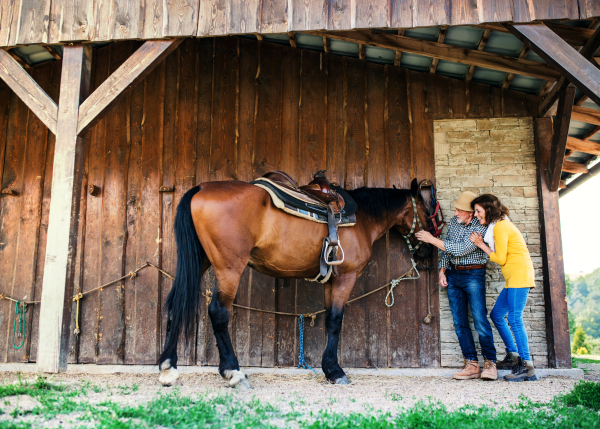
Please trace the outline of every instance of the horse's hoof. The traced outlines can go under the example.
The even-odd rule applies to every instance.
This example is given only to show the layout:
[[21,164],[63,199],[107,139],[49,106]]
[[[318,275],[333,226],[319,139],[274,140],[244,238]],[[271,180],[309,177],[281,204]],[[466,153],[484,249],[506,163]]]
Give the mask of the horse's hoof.
[[224,376],[228,381],[230,386],[234,388],[239,388],[243,390],[253,389],[246,376],[242,371],[238,370],[230,370],[224,372]]
[[338,385],[347,385],[351,383],[345,375],[340,378],[336,380],[335,379],[335,384]]
[[176,368],[172,368],[168,359],[160,365],[161,371],[159,378],[159,382],[164,386],[170,386],[175,385],[179,377],[179,373]]

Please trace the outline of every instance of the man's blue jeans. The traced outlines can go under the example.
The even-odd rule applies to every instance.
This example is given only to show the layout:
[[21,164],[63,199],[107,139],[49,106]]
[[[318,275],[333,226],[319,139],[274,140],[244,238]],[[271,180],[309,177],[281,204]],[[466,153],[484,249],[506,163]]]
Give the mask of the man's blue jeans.
[[456,332],[464,358],[471,360],[477,360],[477,353],[468,318],[468,306],[470,306],[475,328],[478,334],[483,357],[496,363],[496,350],[494,345],[492,329],[487,316],[485,279],[486,269],[480,269],[460,271],[450,269],[446,270],[448,297]]

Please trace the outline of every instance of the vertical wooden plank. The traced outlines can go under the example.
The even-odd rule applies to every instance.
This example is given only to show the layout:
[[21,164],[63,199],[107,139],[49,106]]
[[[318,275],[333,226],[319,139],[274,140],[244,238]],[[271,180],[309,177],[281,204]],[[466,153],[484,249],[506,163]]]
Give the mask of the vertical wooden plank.
[[16,36],[16,44],[43,43],[48,43],[48,17],[50,10],[50,0],[22,0],[21,5],[19,18],[18,33]]
[[[127,200],[127,176],[123,173],[128,171],[129,157],[130,135],[128,131],[130,124],[130,95],[128,95],[107,114],[106,121],[107,132],[105,146],[105,165],[103,194],[100,271],[100,285],[105,284],[124,275],[127,234]],[[97,364],[112,364],[123,363],[124,359],[125,317],[124,282],[104,289],[99,294],[98,347]],[[110,73],[114,72],[134,51],[134,45],[131,41],[111,45]]]
[[[17,98],[3,81],[0,81],[0,110],[0,184],[4,183],[5,152],[7,148],[9,116],[10,109],[13,104],[12,98]],[[9,317],[9,308],[11,308],[9,301],[3,300],[0,304],[0,324],[8,323]],[[0,361],[4,361],[5,351],[8,346],[8,335],[3,334],[0,338]],[[4,237],[5,231],[0,226],[0,242],[5,244]],[[0,254],[3,254],[4,244],[0,244]],[[0,214],[2,209],[2,201],[0,198]],[[0,263],[1,265],[4,262],[4,258]],[[2,290],[3,293],[7,291]]]
[[[41,204],[43,177],[48,129],[44,125],[34,114],[30,112],[26,126],[27,141],[24,148],[24,161],[22,175],[22,185],[19,196],[20,202],[19,221],[17,225],[18,233],[18,245],[16,252],[15,276],[13,280],[13,289],[11,296],[29,300],[35,300],[35,284],[37,261],[39,230],[41,218]],[[31,326],[33,311],[29,311],[26,317],[27,327],[26,344],[19,350],[9,346],[8,362],[27,362],[29,358],[29,351],[31,335]],[[51,71],[48,64],[32,69],[32,76],[42,89],[49,92],[51,81]],[[8,324],[10,331],[12,324],[10,320]]]
[[478,8],[480,1],[475,2],[467,0],[451,0],[449,3],[449,16],[450,20],[449,24],[454,25],[476,24],[479,23],[479,18],[480,12]]
[[14,46],[17,36],[17,30],[19,22],[20,1],[16,0],[3,0],[0,4],[0,46]]
[[[366,70],[367,83],[366,100],[366,111],[368,155],[366,187],[385,187],[387,174],[386,161],[387,144],[384,118],[386,91],[385,83],[386,77],[384,66],[368,63]],[[387,308],[383,302],[384,292],[379,292],[363,299],[365,300],[366,366],[379,368],[387,367],[388,350],[387,345]],[[363,275],[365,279],[365,291],[369,292],[387,283],[387,244],[385,236],[374,243],[372,257]]]
[[[433,130],[431,115],[428,111],[427,106],[434,105],[435,92],[428,89],[434,87],[435,75],[414,74],[411,78],[411,107],[413,142],[413,156],[415,168],[415,177],[419,180],[428,179],[434,182],[434,157]],[[436,273],[432,272],[422,272],[421,277],[417,282],[419,295],[418,318],[420,362],[422,367],[438,367],[440,363],[440,353],[439,317],[433,317],[431,323],[427,324],[423,322],[429,311],[428,306],[428,288],[430,305],[432,314],[437,314],[438,302],[439,297]],[[438,267],[435,256],[433,260],[434,266]]]
[[441,1],[435,0],[419,0],[416,6],[413,2],[413,20],[412,27],[423,27],[437,25],[446,25],[450,20],[450,15],[449,17],[450,9],[449,4],[450,0],[445,0]]
[[479,16],[479,22],[496,22],[513,21],[512,0],[483,0],[478,3],[479,8],[478,12]]
[[327,0],[291,0],[289,3],[288,15],[290,19],[289,31],[315,30],[327,28],[328,18],[328,4]]
[[[198,111],[196,146],[196,185],[209,181],[209,170],[211,135],[212,84],[213,80],[213,48],[214,40],[210,38],[198,39],[197,54],[199,58],[198,97],[197,107]],[[197,365],[206,365],[207,348],[207,340],[212,336],[212,332],[207,330],[208,319],[206,298],[202,296],[200,300],[199,317],[197,335],[197,348],[196,359]],[[213,288],[215,282],[214,271],[212,267],[204,274],[201,285],[201,293],[205,294]]]
[[[129,155],[129,161],[127,174],[126,219],[127,236],[125,254],[125,272],[131,272],[138,267],[138,249],[142,247],[141,240],[141,229],[145,221],[141,216],[141,207],[142,165],[142,123],[144,112],[144,96],[146,81],[142,81],[131,91],[130,116],[130,122],[128,132],[130,136]],[[142,311],[152,305],[152,302],[147,302],[138,307],[136,300],[137,294],[144,294],[147,290],[151,291],[154,285],[146,278],[146,274],[143,270],[135,278],[124,280],[125,331],[124,336],[124,364],[133,364],[137,361],[142,362],[144,358],[143,353],[136,355],[136,348],[138,316],[137,311]],[[158,206],[152,214],[159,212]]]
[[[175,185],[175,144],[178,109],[178,97],[179,77],[178,72],[180,49],[177,49],[165,59],[165,86],[163,140],[161,170],[162,181],[161,186],[173,189]],[[174,194],[170,192],[162,192],[161,197],[162,210],[161,231],[162,254],[161,261],[161,268],[168,273],[174,274],[176,270],[176,246],[173,226],[176,210],[174,203]],[[161,311],[160,340],[161,351],[164,344],[167,322],[167,315],[164,310],[166,299],[171,289],[173,281],[161,273],[160,280]]]
[[37,370],[41,372],[65,372],[67,367],[72,295],[77,259],[73,256],[76,254],[79,229],[80,199],[84,168],[84,137],[76,135],[80,100],[89,96],[92,53],[92,47],[79,44],[65,47],[61,75],[61,83],[57,124],[56,153],[54,159],[52,190],[54,197],[51,201],[40,313],[40,325],[37,362]]
[[533,10],[530,10],[532,20],[557,19],[562,19],[566,18],[573,19],[579,19],[579,8],[576,0],[566,0],[562,2],[554,0],[539,0],[535,2],[527,3],[533,6]]
[[[83,33],[89,30],[88,39],[98,41],[110,40],[113,30],[112,25],[114,18],[113,2],[93,2],[89,0],[83,2],[74,4],[75,20],[73,24],[73,30],[75,37],[79,32]],[[80,30],[76,29],[79,24]],[[87,11],[91,8],[91,12]]]
[[205,36],[212,36],[225,35],[227,31],[227,10],[229,3],[227,0],[203,0],[200,4],[200,10],[197,35],[200,37]]
[[530,2],[526,0],[513,0],[514,19],[512,20],[515,22],[527,22],[531,21],[535,19],[533,11],[529,11],[529,6]]
[[[281,91],[282,87],[281,66],[281,55],[282,47],[271,44],[259,42],[259,64],[255,81],[256,98],[254,124],[253,176],[258,177],[271,170],[279,168],[279,159],[281,144]],[[257,312],[249,312],[249,349],[248,364],[252,366],[273,366],[275,362],[275,315]],[[276,289],[275,278],[253,271],[249,291],[251,307],[274,311],[276,307]]]
[[328,91],[327,98],[328,102],[327,123],[327,151],[326,166],[327,170],[326,174],[328,179],[333,182],[343,184],[345,183],[345,156],[344,131],[345,127],[344,106],[344,69],[345,59],[335,55],[328,55],[328,80],[327,87]]
[[266,34],[267,33],[280,33],[288,31],[288,0],[262,0],[260,10],[260,33]]
[[[41,297],[43,278],[50,204],[54,155],[55,137],[53,133],[48,132],[45,162],[42,173],[42,198],[40,202],[41,218],[38,247],[34,297]],[[29,357],[30,361],[36,361],[39,336],[39,320],[40,306],[36,305],[29,309],[33,314],[30,331],[30,346]],[[83,245],[85,238],[85,222],[81,222],[85,217],[86,211],[84,205],[84,200],[82,197],[82,205],[80,213],[80,242],[77,253],[78,263],[75,290],[81,289],[83,263]],[[51,86],[47,93],[54,101],[58,102],[62,61],[58,61],[52,64],[51,73],[52,77]],[[69,347],[70,351],[69,363],[77,363],[78,342],[72,335]],[[0,159],[4,158],[0,149]],[[0,129],[2,129],[2,122],[0,118]],[[0,148],[2,143],[0,133]],[[82,194],[88,190],[82,190]],[[86,176],[84,182],[88,181]]]
[[[411,177],[411,148],[412,142],[411,130],[410,91],[412,90],[410,80],[412,73],[399,67],[388,67],[388,88],[387,92],[388,102],[388,186],[396,186],[400,188],[409,188]],[[419,353],[419,344],[417,324],[417,310],[418,298],[416,281],[403,281],[394,289],[395,299],[395,305],[390,308],[389,366],[396,367],[416,367],[420,366]],[[404,240],[396,231],[390,231],[388,239],[389,243],[389,279],[395,279],[410,269],[410,253]]]
[[343,30],[351,28],[352,20],[352,13],[351,0],[330,0],[329,5],[327,28],[329,30]]
[[530,116],[528,109],[528,105],[527,98],[521,94],[515,91],[507,90],[502,90],[503,96],[503,108],[502,117],[519,117]]
[[[344,78],[344,135],[345,157],[346,163],[344,188],[349,189],[354,189],[365,186],[366,166],[368,147],[366,137],[367,132],[365,111],[366,101],[366,61],[344,58],[345,69]],[[348,367],[365,367],[367,363],[366,308],[366,301],[364,299],[346,306],[344,313],[343,325],[340,341],[341,345],[340,349],[341,365]],[[367,277],[364,272],[357,280],[350,295],[350,299],[356,298],[366,292]]]
[[351,28],[373,28],[388,27],[388,6],[389,2],[385,0],[364,1],[356,0],[352,3],[351,24]]
[[229,112],[235,112],[236,98],[236,82],[239,71],[236,38],[232,37],[215,38],[214,57],[214,79],[211,135],[211,151],[210,170],[211,180],[227,180],[235,178],[236,170],[236,129],[231,124],[232,118]]
[[[51,7],[54,25],[50,29],[58,35],[58,41],[81,41],[86,40],[101,39],[100,34],[104,36],[103,40],[107,40],[109,35],[109,17],[110,3],[106,2],[95,6],[93,1],[89,0],[80,1],[76,0],[55,0]],[[53,36],[50,40],[54,41]]]
[[562,246],[560,231],[560,223],[558,197],[558,193],[550,191],[548,168],[552,138],[552,118],[539,118],[534,121],[536,154],[538,193],[541,206],[540,213],[543,270],[546,320],[546,328],[548,348],[548,362],[550,367],[559,368],[571,368],[570,344],[565,279]]
[[[468,113],[469,117],[478,118],[488,118],[492,117],[493,109],[492,105],[491,90],[492,87],[487,85],[483,85],[471,82],[465,82],[469,92],[469,108]],[[443,92],[438,92],[437,94],[440,98],[443,97]],[[439,90],[444,91],[443,87]]]
[[[18,192],[20,196],[1,194],[0,203],[0,244],[0,271],[4,280],[0,284],[0,293],[23,301],[25,294],[14,290],[14,280],[19,275],[15,272],[16,266],[16,259],[19,243],[19,220],[23,189],[23,172],[27,139],[27,125],[30,112],[21,100],[13,94],[10,98],[10,107],[8,121],[6,128],[6,139],[4,157],[4,165],[1,189],[10,189]],[[12,323],[15,309],[15,305],[12,301],[2,300],[0,304],[4,340],[0,345],[0,358],[3,362],[7,362],[8,356],[13,348],[12,339]]]
[[163,36],[195,36],[197,31],[200,5],[200,0],[174,0],[166,2],[163,9],[166,14],[164,18],[164,25]]
[[[300,86],[299,125],[299,183],[306,184],[311,180],[314,173],[325,168],[325,159],[327,92],[327,70],[326,55],[316,52],[303,50],[301,54]],[[305,324],[304,339],[304,349],[307,363],[312,366],[319,366],[326,341],[326,333],[324,327],[324,314],[316,317],[315,326],[311,327],[309,319]],[[324,308],[324,287],[320,284],[297,280],[297,312],[304,313],[317,311]]]
[[595,17],[600,16],[600,4],[593,0],[579,0],[580,19],[586,19]]
[[[179,89],[177,112],[177,122],[175,146],[175,188],[173,200],[173,208],[177,207],[183,195],[195,185],[197,117],[198,82],[196,78],[199,74],[197,68],[197,59],[196,40],[189,38],[184,41],[179,49],[179,66],[178,70],[179,76]],[[183,335],[180,339],[178,353],[178,365],[193,365],[195,361],[195,342],[196,332],[186,347]]]
[[[100,277],[101,267],[100,263],[101,245],[100,239],[102,228],[101,218],[104,188],[104,175],[106,128],[106,118],[102,118],[92,129],[88,146],[88,185],[97,186],[100,190],[99,194],[88,198],[86,210],[85,248],[83,262],[83,284],[82,291],[87,292],[100,286]],[[97,354],[97,337],[99,301],[99,293],[95,292],[85,296],[84,300],[80,301],[80,310],[79,363],[95,363]],[[97,88],[109,75],[110,59],[110,46],[96,50],[93,89]]]
[[[299,154],[299,110],[300,88],[300,70],[301,52],[296,49],[291,48],[283,50],[281,57],[282,75],[281,106],[281,154],[279,162],[279,168],[288,173],[293,179],[298,180],[299,170],[298,160]],[[290,316],[276,316],[277,338],[277,351],[276,366],[295,366],[296,364],[298,346],[297,341],[297,319]],[[297,280],[283,280],[279,279],[276,283],[277,310],[283,312],[296,313],[296,298]]]
[[141,37],[145,39],[162,38],[164,29],[163,21],[168,18],[164,17],[163,0],[144,0],[145,7],[143,8],[144,16],[140,18],[143,19],[143,28],[141,31]]
[[114,40],[121,40],[139,38],[143,37],[143,23],[141,13],[143,11],[143,7],[138,1],[128,0],[124,1],[115,1],[110,16],[110,37]]
[[261,13],[260,9],[261,5],[260,0],[246,0],[242,1],[233,1],[229,3],[227,25],[227,34],[243,34],[260,32],[261,27],[260,23]]
[[415,12],[413,9],[413,2],[410,0],[391,0],[390,5],[390,28],[409,28],[413,27]]

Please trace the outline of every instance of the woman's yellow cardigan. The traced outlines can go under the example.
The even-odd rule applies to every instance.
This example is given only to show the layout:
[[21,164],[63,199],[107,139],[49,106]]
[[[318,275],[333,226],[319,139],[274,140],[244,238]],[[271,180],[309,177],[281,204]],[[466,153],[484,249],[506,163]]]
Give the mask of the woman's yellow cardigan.
[[505,219],[497,222],[494,227],[495,251],[490,254],[490,260],[499,264],[506,282],[505,288],[531,288],[535,287],[534,280],[534,270],[532,261],[526,244],[521,233],[517,227],[508,220]]

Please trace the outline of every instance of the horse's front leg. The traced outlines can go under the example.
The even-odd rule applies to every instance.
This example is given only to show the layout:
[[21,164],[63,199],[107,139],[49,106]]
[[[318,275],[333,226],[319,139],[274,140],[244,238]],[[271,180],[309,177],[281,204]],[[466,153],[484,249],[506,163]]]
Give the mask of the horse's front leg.
[[[208,312],[210,317],[219,353],[220,362],[219,367],[219,372],[222,377],[227,380],[231,387],[239,387],[247,389],[252,388],[245,374],[240,370],[238,361],[233,348],[229,334],[228,327],[230,316],[230,310],[237,291],[238,282],[234,285],[229,281],[218,282],[218,284],[213,290],[213,298],[208,308]],[[237,279],[239,283],[239,275]]]
[[337,384],[349,384],[350,382],[343,371],[338,362],[338,350],[339,340],[342,324],[344,308],[356,280],[356,273],[339,276],[335,279],[332,285],[328,283],[325,287],[326,321],[327,337],[327,344],[322,359],[322,369],[327,379],[331,382]]

